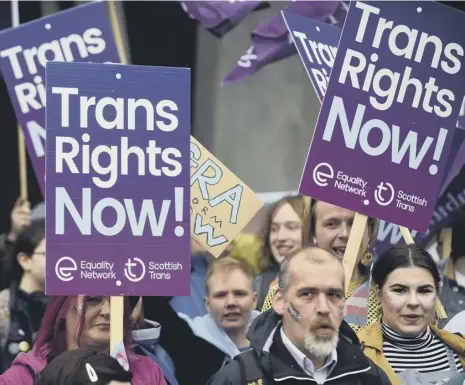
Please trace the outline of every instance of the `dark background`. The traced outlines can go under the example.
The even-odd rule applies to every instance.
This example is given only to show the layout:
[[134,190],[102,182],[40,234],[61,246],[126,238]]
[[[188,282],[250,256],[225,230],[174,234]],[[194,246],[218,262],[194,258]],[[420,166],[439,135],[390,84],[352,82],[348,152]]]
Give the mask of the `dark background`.
[[[157,1],[124,1],[123,6],[125,13],[129,44],[133,64],[181,67],[188,67],[192,69],[192,93],[195,88],[195,60],[197,39],[196,30],[196,22],[189,18],[182,9],[178,2],[172,1],[163,2]],[[17,138],[16,120],[3,79],[0,76],[0,176],[0,233],[8,230],[10,222],[10,211],[19,194]],[[19,1],[21,24],[41,17],[41,6],[39,1]],[[31,165],[28,158],[28,189],[29,197],[32,206],[41,201],[42,197]],[[0,28],[4,27],[2,23],[9,12],[9,2],[0,0]],[[465,11],[465,1],[450,1],[441,3]],[[72,1],[62,1],[58,3],[60,10],[69,9],[77,4]],[[194,111],[194,105],[191,110]]]

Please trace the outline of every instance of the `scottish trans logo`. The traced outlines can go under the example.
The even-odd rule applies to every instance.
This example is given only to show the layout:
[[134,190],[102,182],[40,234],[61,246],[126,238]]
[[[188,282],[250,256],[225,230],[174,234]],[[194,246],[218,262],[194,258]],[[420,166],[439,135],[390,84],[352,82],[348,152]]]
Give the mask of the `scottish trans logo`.
[[140,259],[136,257],[133,258],[129,258],[125,265],[124,272],[125,276],[129,281],[133,282],[137,282],[141,281],[144,277],[146,273],[146,268],[144,262]]

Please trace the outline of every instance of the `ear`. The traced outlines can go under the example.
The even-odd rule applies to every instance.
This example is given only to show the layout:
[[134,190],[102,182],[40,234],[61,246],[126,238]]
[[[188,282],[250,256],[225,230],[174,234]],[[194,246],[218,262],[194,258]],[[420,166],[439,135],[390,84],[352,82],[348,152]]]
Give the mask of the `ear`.
[[255,291],[253,294],[253,309],[256,309],[257,307],[257,294]]
[[211,311],[211,306],[210,301],[208,296],[205,296],[204,299],[205,306],[209,314]]
[[273,309],[277,314],[282,316],[284,313],[284,298],[282,294],[281,290],[278,290],[273,298],[272,303],[272,307]]
[[23,271],[27,272],[31,270],[31,261],[32,261],[31,257],[27,255],[24,253],[20,253],[17,255],[17,259],[18,263],[23,270]]

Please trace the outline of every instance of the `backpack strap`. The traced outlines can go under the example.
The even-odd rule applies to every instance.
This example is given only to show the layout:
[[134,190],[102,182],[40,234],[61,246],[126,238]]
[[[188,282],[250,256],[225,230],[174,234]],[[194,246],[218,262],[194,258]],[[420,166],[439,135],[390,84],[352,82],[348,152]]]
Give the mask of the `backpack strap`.
[[238,362],[240,366],[241,376],[241,381],[242,385],[267,385],[265,376],[259,362],[258,357],[255,351],[252,349],[235,356],[234,360]]

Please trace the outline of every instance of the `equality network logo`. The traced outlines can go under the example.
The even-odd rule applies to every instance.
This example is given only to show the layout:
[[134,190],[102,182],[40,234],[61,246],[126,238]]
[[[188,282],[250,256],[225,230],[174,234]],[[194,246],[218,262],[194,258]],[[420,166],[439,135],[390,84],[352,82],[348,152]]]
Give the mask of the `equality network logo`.
[[313,179],[316,184],[321,187],[325,187],[328,186],[328,182],[329,180],[334,178],[334,170],[330,164],[328,163],[318,163],[320,164],[316,165],[313,171]]
[[128,262],[126,262],[124,270],[124,273],[127,279],[132,282],[137,282],[141,281],[144,277],[146,273],[146,268],[144,262],[140,259],[136,257],[132,258],[128,258]]
[[62,281],[67,282],[72,281],[74,277],[72,273],[72,272],[77,271],[77,266],[76,262],[73,258],[66,256],[61,258],[57,261],[57,262],[55,266],[55,272],[57,277]]

